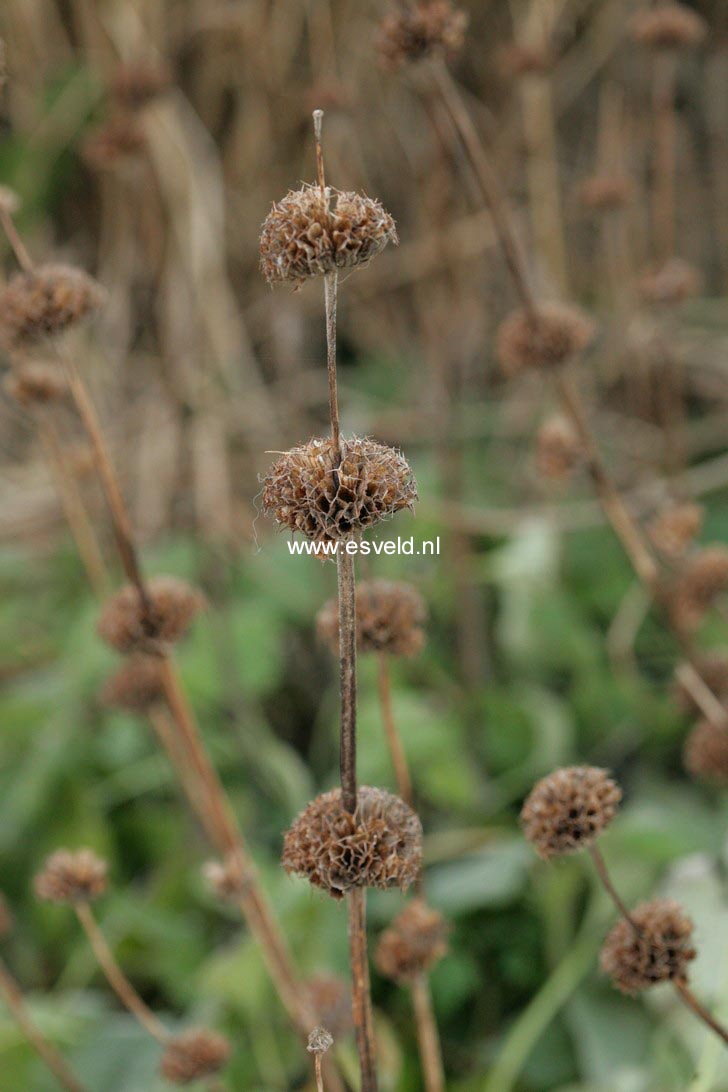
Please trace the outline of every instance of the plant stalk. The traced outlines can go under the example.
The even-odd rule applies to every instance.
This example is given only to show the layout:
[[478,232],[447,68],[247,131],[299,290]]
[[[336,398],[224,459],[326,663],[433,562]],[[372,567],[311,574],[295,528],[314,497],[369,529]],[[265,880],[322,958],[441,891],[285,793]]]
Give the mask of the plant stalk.
[[356,658],[356,595],[354,557],[341,548],[337,553],[338,596],[341,717],[340,730],[340,771],[342,791],[342,802],[345,809],[354,815],[357,805],[356,742],[356,711],[357,689]]
[[420,974],[412,982],[410,987],[415,1014],[418,1042],[422,1071],[426,1092],[445,1092],[445,1082],[439,1034],[433,1010],[431,992],[428,977],[424,974]]
[[412,782],[405,751],[394,718],[392,705],[389,661],[386,653],[380,652],[378,656],[378,685],[383,724],[394,771],[399,796],[412,808],[413,796]]
[[361,1075],[361,1092],[378,1092],[378,1081],[376,1069],[376,1059],[366,933],[366,888],[354,886],[349,892],[347,898],[349,921],[349,937],[353,1000],[353,1015]]

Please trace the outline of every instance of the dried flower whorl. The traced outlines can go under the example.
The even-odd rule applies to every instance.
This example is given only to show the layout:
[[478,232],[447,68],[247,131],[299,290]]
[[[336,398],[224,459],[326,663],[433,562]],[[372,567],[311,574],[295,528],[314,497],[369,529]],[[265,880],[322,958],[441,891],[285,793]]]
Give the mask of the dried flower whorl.
[[655,899],[637,906],[630,915],[637,929],[624,919],[620,920],[608,934],[601,951],[601,966],[621,992],[633,995],[656,984],[667,980],[682,982],[686,980],[688,963],[695,958],[696,952],[691,943],[693,924],[677,902],[665,899]]
[[262,504],[265,512],[273,515],[278,523],[317,542],[337,540],[376,524],[381,520],[412,504],[417,497],[415,482],[407,461],[397,450],[367,438],[341,438],[342,458],[340,464],[332,439],[314,439],[282,455],[271,468],[263,483]]
[[[418,653],[425,644],[425,634],[422,627],[426,619],[426,606],[419,592],[410,583],[383,581],[363,582],[357,586],[356,596],[357,646],[360,652],[384,652],[391,655],[409,657]],[[338,599],[331,599],[318,611],[316,623],[318,636],[337,654],[339,637]]]
[[414,3],[402,3],[385,15],[378,32],[376,43],[382,62],[388,67],[394,69],[406,63],[412,63],[437,55],[452,56],[462,48],[468,23],[468,15],[453,5],[449,0],[419,0]]
[[307,877],[313,885],[321,888],[339,900],[353,887],[370,887],[384,889],[397,886],[405,890],[416,880],[422,864],[422,828],[419,818],[400,798],[380,789],[363,786],[358,789],[358,806],[353,816],[343,807],[339,788],[320,795],[302,812],[285,835],[282,862],[286,872]]
[[166,1048],[160,1064],[160,1072],[165,1079],[175,1084],[184,1085],[218,1073],[227,1063],[231,1052],[230,1045],[226,1038],[218,1033],[207,1029],[190,1029],[173,1039]]
[[728,727],[705,720],[699,721],[692,729],[686,739],[683,751],[683,760],[686,770],[695,778],[717,785],[728,786]]
[[[724,652],[712,652],[701,656],[695,666],[701,678],[712,693],[728,704],[728,655]],[[674,688],[675,697],[682,710],[687,713],[694,714],[700,714],[702,710],[695,700],[691,691],[687,689],[676,671],[676,678]]]
[[62,370],[55,365],[36,362],[24,362],[12,371],[5,377],[4,386],[8,395],[24,406],[45,405],[63,400],[69,391]]
[[584,180],[579,189],[579,200],[583,207],[595,212],[607,212],[621,208],[629,203],[633,195],[633,185],[630,179],[619,175],[597,174]]
[[269,284],[286,282],[299,285],[308,278],[365,265],[390,243],[398,244],[395,222],[378,201],[354,192],[341,192],[328,188],[325,196],[318,185],[312,184],[288,193],[280,202],[274,204],[262,227],[260,242],[261,269]]
[[330,1030],[335,1040],[341,1040],[353,1030],[352,999],[352,990],[348,983],[331,974],[318,974],[307,980],[305,986],[312,1009],[320,1023]]
[[35,878],[34,885],[37,896],[44,900],[60,903],[89,902],[101,896],[106,891],[107,885],[108,864],[89,849],[83,848],[76,851],[60,850],[52,854],[47,860],[42,871]]
[[702,549],[686,560],[682,570],[672,587],[667,591],[667,607],[673,622],[677,628],[690,631],[698,627],[707,611],[712,607],[720,595],[728,591],[728,549],[722,546],[713,546]]
[[640,12],[633,18],[631,28],[634,39],[640,44],[656,49],[676,49],[699,44],[706,35],[707,25],[704,19],[695,11],[683,4],[672,0],[667,0],[651,9]]
[[692,543],[700,531],[703,522],[704,510],[701,506],[691,502],[686,502],[673,505],[659,513],[648,525],[648,533],[653,546],[666,557],[675,559],[681,557]]
[[537,783],[524,803],[521,814],[521,820],[527,840],[532,843],[538,854],[545,859],[559,855],[572,853],[590,845],[596,840],[615,816],[622,794],[620,789],[604,769],[586,766],[574,766],[557,770]]
[[536,467],[541,476],[555,480],[560,480],[568,476],[583,456],[583,449],[576,431],[568,419],[560,416],[554,416],[543,422],[538,430],[536,438]]
[[145,615],[138,591],[133,585],[126,585],[104,604],[97,626],[98,633],[110,646],[123,653],[140,652],[153,654],[163,652],[186,634],[193,619],[205,607],[205,599],[201,592],[179,579],[167,576],[157,576],[148,581],[147,590],[151,603],[149,616]]
[[699,294],[702,284],[702,274],[693,266],[679,258],[672,258],[660,266],[646,271],[640,279],[638,288],[642,299],[649,304],[677,305]]
[[7,347],[14,348],[47,337],[58,335],[100,307],[104,299],[104,293],[99,284],[83,271],[65,265],[51,264],[37,267],[34,271],[18,273],[12,277],[0,295],[0,334]]
[[235,902],[248,890],[250,881],[244,864],[235,852],[231,852],[223,861],[212,860],[205,863],[203,867],[203,876],[211,891],[222,901]]
[[307,1045],[307,1050],[311,1053],[318,1055],[324,1054],[334,1045],[334,1037],[324,1026],[318,1025],[309,1035]]
[[588,316],[578,308],[560,303],[547,303],[538,305],[536,314],[532,315],[524,309],[514,311],[503,320],[496,333],[496,355],[505,373],[510,376],[526,368],[538,368],[549,369],[559,366],[587,347],[592,340],[595,332],[594,324]]
[[397,982],[406,983],[426,971],[446,955],[448,948],[447,941],[449,927],[440,913],[427,905],[422,898],[413,898],[380,937],[375,953],[375,964],[380,974]]
[[163,700],[164,694],[161,667],[158,657],[153,656],[133,655],[125,662],[108,678],[101,691],[101,702],[106,706],[136,713],[145,713],[157,703]]

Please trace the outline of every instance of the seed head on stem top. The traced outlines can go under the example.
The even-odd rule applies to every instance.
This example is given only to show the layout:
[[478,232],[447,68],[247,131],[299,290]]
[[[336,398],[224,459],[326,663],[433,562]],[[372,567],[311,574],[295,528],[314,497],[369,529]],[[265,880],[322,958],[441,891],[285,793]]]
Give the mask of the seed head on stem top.
[[224,1067],[230,1057],[231,1049],[228,1040],[217,1032],[202,1028],[196,1028],[185,1032],[173,1039],[167,1047],[161,1061],[160,1072],[165,1079],[176,1085],[186,1085],[214,1075]]
[[673,622],[678,629],[689,632],[697,629],[706,614],[721,596],[728,591],[728,548],[716,545],[700,550],[685,560],[681,570],[666,594],[667,607]]
[[61,334],[100,307],[105,297],[102,288],[85,272],[66,265],[49,264],[15,274],[0,295],[0,338],[8,349],[24,348],[44,338]]
[[506,375],[512,375],[529,368],[549,370],[564,364],[588,346],[594,337],[595,327],[591,319],[577,307],[559,303],[550,302],[539,304],[535,313],[525,308],[514,311],[503,320],[496,333],[496,355]]
[[715,723],[703,718],[692,729],[686,739],[683,750],[683,760],[686,770],[696,779],[721,787],[728,787],[728,730],[725,725]]
[[447,954],[448,924],[439,912],[426,904],[422,898],[413,898],[382,934],[375,952],[375,964],[381,975],[400,983],[407,983],[430,969]]
[[98,632],[104,641],[119,652],[156,654],[163,653],[186,634],[194,618],[205,607],[205,599],[201,592],[179,579],[167,576],[157,576],[148,581],[147,590],[151,608],[146,612],[136,588],[127,584],[104,604],[97,626]]
[[[426,639],[423,627],[427,616],[425,603],[417,589],[408,583],[379,580],[359,583],[357,590],[356,615],[358,652],[367,653],[381,652],[396,656],[411,657],[421,651]],[[316,622],[318,636],[327,643],[334,653],[338,654],[339,638],[338,599],[331,599],[319,610]]]
[[622,794],[620,788],[604,769],[587,766],[574,766],[556,770],[536,784],[523,805],[521,819],[525,835],[542,858],[548,859],[552,857],[576,852],[593,844],[615,816]]
[[621,992],[632,995],[665,981],[686,982],[688,965],[697,954],[692,944],[693,923],[676,902],[666,899],[655,899],[638,906],[630,912],[630,920],[623,918],[616,923],[603,944],[601,955],[601,966]]
[[382,61],[385,66],[394,69],[409,63],[413,63],[437,56],[452,57],[463,47],[469,16],[447,0],[401,0],[385,16],[379,28],[376,43]]
[[36,893],[43,900],[59,903],[90,902],[103,895],[107,887],[108,864],[89,849],[83,848],[76,851],[60,849],[48,858],[42,871],[36,875],[34,884]]
[[54,365],[41,362],[27,361],[15,368],[5,377],[4,386],[8,395],[25,407],[50,405],[63,401],[68,395],[68,386],[61,370]]

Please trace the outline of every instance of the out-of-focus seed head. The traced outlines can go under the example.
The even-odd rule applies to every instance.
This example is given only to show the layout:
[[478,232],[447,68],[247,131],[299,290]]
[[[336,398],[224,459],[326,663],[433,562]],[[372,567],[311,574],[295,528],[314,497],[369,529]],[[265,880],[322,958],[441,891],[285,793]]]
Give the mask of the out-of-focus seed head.
[[170,576],[157,576],[148,581],[147,591],[151,604],[151,611],[146,615],[137,588],[128,584],[107,601],[102,610],[96,629],[103,640],[118,651],[124,653],[138,652],[149,654],[159,654],[185,636],[194,618],[207,604],[201,592],[183,581]]
[[554,856],[573,853],[594,843],[615,816],[622,794],[620,788],[604,769],[586,766],[574,766],[557,770],[537,783],[523,805],[521,819],[525,835],[542,858],[548,859]]
[[673,622],[679,629],[690,631],[695,630],[701,623],[705,614],[728,589],[728,548],[718,545],[702,549],[694,554],[685,561],[682,570],[666,593],[666,604]]
[[638,287],[642,298],[647,304],[675,306],[700,294],[703,279],[700,271],[690,264],[679,258],[673,258],[657,267],[646,271],[640,279]]
[[271,468],[263,483],[262,502],[264,511],[273,516],[279,524],[320,543],[342,539],[357,531],[363,530],[404,508],[411,507],[417,496],[414,478],[407,462],[397,450],[367,438],[341,438],[341,462],[332,439],[315,439],[282,455]]
[[[358,584],[356,601],[357,645],[360,652],[385,652],[391,655],[409,657],[419,653],[425,642],[424,624],[427,616],[425,603],[417,589],[405,582],[371,581]],[[329,646],[334,653],[338,654],[339,629],[338,618],[338,599],[332,599],[321,608],[317,616],[317,633]]]
[[403,65],[420,61],[435,56],[453,57],[463,47],[468,21],[467,14],[453,5],[449,0],[419,0],[414,3],[402,2],[386,14],[379,28],[376,43],[382,63],[388,68],[395,69]]
[[331,974],[318,974],[307,980],[305,986],[312,1010],[322,1025],[329,1029],[335,1040],[341,1040],[353,1030],[352,993],[350,984]]
[[704,509],[700,505],[690,502],[686,502],[672,505],[656,515],[648,526],[648,533],[653,546],[666,557],[674,559],[681,558],[700,532],[703,523]]
[[707,32],[707,25],[704,19],[694,10],[681,3],[668,0],[638,14],[632,20],[631,28],[633,37],[638,43],[653,49],[664,50],[674,50],[699,44],[704,38]]
[[0,335],[7,348],[19,348],[44,338],[59,335],[99,308],[105,299],[104,292],[97,282],[83,271],[62,264],[49,264],[28,272],[21,272],[12,277],[0,295]]
[[[728,705],[728,653],[719,651],[702,655],[696,665],[697,671],[709,690]],[[702,710],[695,700],[692,694],[685,686],[676,671],[674,690],[675,698],[683,711],[693,715],[701,714]]]
[[176,1037],[168,1044],[161,1060],[160,1071],[164,1078],[174,1084],[184,1085],[215,1075],[225,1066],[230,1056],[231,1050],[228,1040],[218,1033],[207,1029],[198,1028],[187,1031]]
[[516,310],[506,317],[498,329],[496,336],[496,355],[506,375],[513,375],[527,368],[551,369],[564,363],[587,347],[594,337],[595,327],[590,318],[578,308],[558,303],[539,304],[535,316],[524,309]]
[[378,201],[354,192],[342,192],[327,188],[325,193],[316,184],[303,186],[299,191],[291,191],[279,202],[274,204],[262,227],[260,242],[261,269],[269,284],[288,283],[298,286],[308,278],[366,265],[390,243],[397,244],[398,239],[394,220]]
[[334,1037],[324,1026],[318,1025],[309,1035],[307,1045],[307,1050],[311,1053],[318,1055],[323,1055],[334,1045]]
[[61,369],[51,364],[27,361],[17,366],[5,376],[4,385],[7,394],[25,407],[46,405],[62,401],[68,395],[68,387]]
[[0,209],[8,215],[13,216],[20,210],[22,202],[19,195],[11,188],[4,185],[0,185]]
[[91,850],[84,848],[76,851],[60,850],[51,855],[47,860],[42,871],[35,878],[35,891],[38,897],[44,900],[59,903],[90,902],[104,894],[107,886],[108,865]]
[[446,955],[448,948],[447,939],[450,929],[440,913],[427,905],[420,897],[411,900],[380,937],[375,953],[375,965],[382,975],[400,983],[406,983],[428,970]]
[[575,429],[567,419],[558,415],[550,418],[543,422],[537,431],[535,456],[537,470],[541,476],[554,480],[563,480],[573,471],[583,457],[583,450]]
[[728,729],[723,725],[717,725],[704,718],[694,726],[686,739],[683,751],[683,760],[686,770],[697,779],[721,786],[728,786]]
[[120,116],[111,119],[97,129],[86,140],[82,149],[83,157],[90,167],[99,170],[112,169],[121,163],[137,158],[146,146],[146,138],[143,130],[131,116]]
[[140,61],[120,65],[115,74],[111,84],[111,96],[122,109],[133,110],[140,109],[167,91],[172,83],[171,72],[162,64],[150,61]]
[[633,197],[634,188],[630,179],[624,176],[604,174],[596,174],[584,180],[579,188],[578,197],[581,204],[584,208],[594,212],[608,212],[622,208],[629,204]]
[[353,887],[370,887],[384,889],[396,887],[406,890],[417,878],[422,864],[422,828],[419,818],[400,798],[380,789],[364,786],[359,789],[357,809],[353,815],[343,807],[340,790],[336,789],[319,796],[302,812],[285,835],[282,862],[286,872],[307,877],[312,885],[322,888],[336,899],[341,899]]
[[3,894],[0,891],[0,941],[10,935],[14,927],[14,919],[11,911]]
[[664,981],[686,982],[688,963],[695,958],[696,952],[691,943],[694,925],[677,902],[665,899],[656,899],[637,906],[630,915],[638,929],[622,918],[608,934],[601,951],[601,966],[621,992],[632,995]]
[[160,660],[155,656],[132,655],[108,678],[101,691],[101,702],[108,707],[141,714],[146,713],[164,698],[164,693]]
[[207,862],[203,867],[203,876],[210,889],[220,901],[235,902],[249,890],[250,878],[246,868],[236,852],[230,852],[223,861],[212,860]]
[[512,42],[499,49],[497,60],[497,67],[502,77],[507,80],[517,79],[528,76],[543,76],[551,72],[554,67],[556,59],[553,50],[545,43],[540,44]]

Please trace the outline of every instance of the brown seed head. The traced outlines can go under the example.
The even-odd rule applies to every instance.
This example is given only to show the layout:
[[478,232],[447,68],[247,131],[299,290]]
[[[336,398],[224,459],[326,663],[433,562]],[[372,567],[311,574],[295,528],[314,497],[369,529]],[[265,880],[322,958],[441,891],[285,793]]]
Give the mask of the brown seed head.
[[209,860],[203,867],[203,876],[212,892],[222,901],[237,902],[244,893],[248,890],[250,881],[248,873],[243,863],[235,852],[231,852],[223,861]]
[[728,729],[723,725],[716,725],[704,718],[694,726],[686,739],[683,751],[683,761],[686,769],[694,778],[722,786],[728,786]]
[[144,132],[134,119],[128,116],[119,116],[108,121],[91,134],[85,142],[82,149],[83,157],[90,167],[100,170],[113,168],[121,163],[138,157],[145,147],[146,141]]
[[579,200],[583,207],[593,212],[606,212],[622,208],[632,200],[634,187],[630,179],[617,175],[597,174],[584,180],[581,185],[578,192]]
[[506,375],[513,375],[526,368],[538,368],[549,369],[559,366],[588,346],[595,334],[595,326],[586,314],[576,307],[557,303],[540,304],[536,315],[532,316],[524,309],[514,311],[501,323],[496,335],[496,355]]
[[101,702],[106,706],[135,713],[145,713],[164,697],[160,659],[154,656],[134,655],[127,660],[108,678],[101,691]]
[[518,79],[525,76],[546,75],[553,69],[556,60],[553,50],[546,44],[527,44],[515,42],[511,42],[499,50],[497,58],[497,66],[502,77],[507,80]]
[[99,308],[104,301],[104,293],[98,283],[85,273],[69,266],[48,264],[30,272],[21,272],[12,277],[0,295],[0,331],[6,347],[15,348],[32,343],[44,337],[56,336]]
[[14,924],[14,919],[4,895],[0,892],[0,940],[4,939],[13,932]]
[[[728,655],[724,652],[713,652],[700,657],[696,665],[697,671],[711,692],[728,705]],[[692,693],[688,691],[676,673],[674,692],[677,701],[684,712],[696,715],[702,712],[701,707],[696,703]]]
[[[371,581],[358,584],[356,597],[357,643],[360,652],[385,652],[392,655],[410,657],[419,652],[425,643],[425,634],[422,627],[426,619],[426,606],[419,592],[411,585],[403,582]],[[321,608],[317,616],[317,633],[330,647],[334,653],[338,654],[339,629],[338,618],[338,599],[332,599]]]
[[365,265],[384,249],[388,243],[398,244],[398,239],[394,221],[378,201],[353,192],[342,192],[327,188],[325,196],[316,184],[289,193],[279,202],[274,204],[262,227],[260,242],[260,267],[269,284],[288,282],[298,286],[308,278]]
[[167,68],[161,64],[148,61],[140,61],[121,65],[117,70],[111,85],[111,94],[121,108],[131,110],[138,110],[169,89],[172,82],[171,74]]
[[621,790],[604,769],[586,766],[574,766],[560,769],[539,781],[534,787],[524,804],[521,814],[521,820],[527,840],[531,842],[539,855],[545,859],[564,854],[573,853],[592,844],[613,819],[622,796]]
[[48,857],[43,869],[35,878],[35,890],[38,897],[44,900],[60,903],[90,902],[105,893],[107,886],[108,865],[91,850],[84,848],[76,851],[60,850]]
[[640,12],[634,18],[631,25],[632,35],[637,42],[650,48],[664,50],[674,50],[699,44],[704,38],[707,32],[707,24],[699,14],[684,4],[668,0],[651,9]]
[[5,377],[4,386],[8,395],[24,406],[45,405],[63,400],[68,392],[67,383],[61,370],[54,365],[28,361],[19,365]]
[[353,887],[368,887],[384,889],[397,886],[405,890],[414,882],[420,872],[422,860],[422,828],[418,817],[400,798],[380,789],[364,786],[359,788],[357,809],[354,816],[344,809],[339,788],[320,795],[302,812],[285,835],[282,862],[286,872],[307,877],[312,884],[328,892],[334,899],[340,899]]
[[728,590],[728,548],[717,545],[700,550],[686,560],[681,572],[667,593],[666,599],[669,612],[674,624],[679,628],[690,631],[696,629],[700,624],[704,616],[720,596]]
[[666,557],[674,559],[681,557],[693,542],[700,531],[703,522],[704,510],[700,505],[690,502],[675,504],[659,513],[648,525],[648,534],[655,548]]
[[333,975],[327,974],[319,974],[308,980],[305,984],[311,1007],[317,1018],[323,1026],[329,1029],[335,1040],[341,1040],[353,1030],[352,999],[352,992],[349,984]]
[[624,919],[620,920],[608,934],[601,951],[601,966],[619,990],[632,995],[664,981],[686,982],[688,963],[695,958],[696,952],[691,943],[693,924],[676,901],[664,899],[654,899],[639,906],[630,913],[637,929]]
[[411,507],[417,496],[415,482],[408,464],[399,451],[368,438],[341,438],[342,458],[340,462],[332,439],[315,439],[284,454],[273,466],[264,480],[262,498],[263,509],[280,524],[317,542],[339,540],[375,524],[405,507]]
[[185,582],[174,577],[158,576],[147,582],[147,590],[151,603],[151,613],[146,616],[138,591],[133,585],[127,585],[107,601],[102,610],[96,630],[103,640],[121,653],[139,652],[150,654],[159,654],[182,638],[188,630],[193,619],[206,606],[203,594]]
[[536,466],[540,475],[550,479],[559,480],[566,478],[580,461],[583,451],[577,434],[574,428],[566,418],[559,416],[554,416],[543,422],[538,430],[536,438]]
[[448,949],[447,938],[449,931],[448,925],[440,913],[430,907],[420,897],[411,900],[380,937],[375,954],[375,965],[382,975],[397,982],[406,983],[429,969],[445,956]]
[[169,1043],[161,1060],[160,1071],[164,1078],[174,1084],[182,1085],[191,1083],[216,1074],[225,1066],[231,1053],[231,1049],[227,1039],[218,1033],[207,1029],[191,1029],[178,1036]]
[[330,1032],[323,1026],[318,1026],[309,1034],[307,1046],[307,1050],[312,1053],[318,1055],[324,1054],[333,1046],[334,1038]]
[[439,55],[452,57],[462,48],[468,23],[468,15],[447,0],[420,0],[415,3],[401,3],[384,17],[377,35],[376,43],[383,65],[392,69]]
[[21,208],[21,200],[18,194],[11,188],[4,185],[0,185],[0,210],[11,216],[15,215]]
[[679,258],[672,258],[660,266],[650,269],[643,274],[639,282],[639,291],[643,300],[650,304],[675,306],[699,294],[702,286],[702,276],[696,268]]

